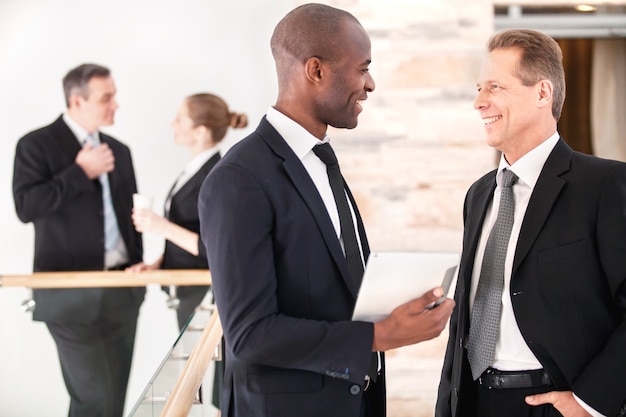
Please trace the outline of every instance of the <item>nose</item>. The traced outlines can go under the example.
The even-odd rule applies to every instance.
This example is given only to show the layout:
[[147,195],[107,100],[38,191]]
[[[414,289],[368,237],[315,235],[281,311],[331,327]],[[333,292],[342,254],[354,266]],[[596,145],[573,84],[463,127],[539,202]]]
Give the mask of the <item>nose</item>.
[[373,79],[373,78],[369,72],[367,72],[366,75],[365,90],[368,92],[373,92],[375,88],[375,83]]
[[483,109],[488,107],[488,101],[486,97],[486,93],[485,89],[479,90],[473,104],[473,107],[477,110]]

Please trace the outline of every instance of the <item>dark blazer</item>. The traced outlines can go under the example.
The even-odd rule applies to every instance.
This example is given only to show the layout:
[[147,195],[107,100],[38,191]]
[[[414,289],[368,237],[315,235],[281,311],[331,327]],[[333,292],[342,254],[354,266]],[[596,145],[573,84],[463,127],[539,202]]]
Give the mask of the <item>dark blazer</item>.
[[[184,184],[172,197],[169,213],[166,216],[168,220],[184,228],[196,233],[200,234],[200,226],[198,212],[198,196],[203,182],[210,171],[221,158],[220,154],[216,153],[201,167],[199,171]],[[193,255],[166,239],[163,261],[161,267],[164,269],[185,269],[208,268],[208,264],[206,256],[206,249],[201,239],[199,239],[198,246],[199,256]]]
[[[220,154],[216,153],[201,167],[199,171],[186,182],[172,197],[169,212],[166,217],[172,222],[190,231],[200,234],[200,226],[198,212],[198,196],[203,182],[210,171],[221,158]],[[206,248],[199,237],[198,242],[198,256],[194,255],[176,245],[168,240],[165,241],[165,249],[163,254],[162,269],[208,269],[208,263],[206,255]],[[177,310],[179,328],[183,327],[191,314],[202,301],[211,286],[181,286],[176,289],[180,304]]]
[[[76,155],[81,148],[75,136],[60,116],[52,124],[29,133],[19,140],[16,149],[13,180],[13,189],[16,211],[20,221],[33,223],[35,231],[34,271],[61,271],[104,270],[104,221],[101,185],[98,179],[90,180],[75,162]],[[109,145],[115,157],[115,168],[109,175],[112,198],[121,235],[126,245],[131,265],[142,260],[142,244],[141,235],[135,231],[131,221],[132,195],[137,190],[133,166],[129,148],[110,136],[100,133],[101,142]],[[88,323],[95,320],[102,295],[102,288],[85,289],[34,289],[35,308],[33,319],[42,321]],[[130,289],[136,307],[143,299],[145,287]]]
[[[558,390],[570,390],[592,407],[607,416],[626,416],[626,320],[626,164],[574,152],[561,138],[547,160],[529,202],[515,252],[510,289],[513,307],[520,330],[528,345],[552,378]],[[472,416],[471,398],[464,389],[471,380],[464,343],[469,329],[469,291],[474,259],[486,211],[492,199],[495,186],[495,170],[474,183],[467,193],[464,210],[465,227],[459,277],[455,297],[457,305],[450,322],[450,336],[442,373],[435,416]]]
[[[201,230],[212,272],[213,286],[226,340],[226,370],[223,399],[223,414],[230,417],[279,416],[317,417],[322,416],[359,417],[364,394],[362,388],[370,359],[373,340],[372,323],[350,321],[358,291],[352,287],[346,260],[324,204],[306,169],[285,141],[264,118],[255,132],[229,150],[208,176],[201,190],[199,202]],[[371,415],[383,416],[385,406],[384,371],[374,386],[365,392]],[[358,226],[366,258],[369,254],[364,228],[354,201],[350,195],[358,220]]]

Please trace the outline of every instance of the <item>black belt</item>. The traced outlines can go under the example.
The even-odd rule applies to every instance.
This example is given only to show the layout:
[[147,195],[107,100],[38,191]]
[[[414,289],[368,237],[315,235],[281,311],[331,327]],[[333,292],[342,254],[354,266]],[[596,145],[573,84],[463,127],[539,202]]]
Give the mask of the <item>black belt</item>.
[[522,371],[500,371],[493,368],[489,368],[476,380],[480,386],[490,389],[495,389],[528,388],[546,386],[552,385],[552,381],[546,371],[542,369],[538,370]]

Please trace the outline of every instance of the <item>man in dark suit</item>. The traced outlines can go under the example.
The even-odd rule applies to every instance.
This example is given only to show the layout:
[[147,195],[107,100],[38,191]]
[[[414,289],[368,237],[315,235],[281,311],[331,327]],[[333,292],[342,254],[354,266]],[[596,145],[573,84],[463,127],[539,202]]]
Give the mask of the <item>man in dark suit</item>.
[[[356,18],[347,12],[319,4],[306,4],[291,11],[276,26],[271,42],[278,75],[279,92],[277,101],[253,133],[230,149],[205,180],[199,198],[201,230],[212,272],[214,291],[226,341],[226,367],[222,405],[223,415],[231,417],[311,417],[334,416],[385,416],[385,389],[384,356],[377,352],[433,338],[442,331],[454,305],[451,299],[434,309],[427,311],[426,306],[442,295],[441,287],[395,309],[387,319],[376,323],[351,321],[361,277],[348,266],[357,255],[361,275],[369,250],[364,228],[355,201],[347,187],[334,194],[327,168],[313,148],[328,148],[327,126],[354,129],[364,101],[375,86],[368,69],[371,59],[369,37]],[[338,202],[347,195],[350,220],[346,221]]]
[[[626,415],[626,303],[626,164],[574,152],[557,133],[557,124],[565,96],[565,83],[561,51],[557,43],[546,35],[531,30],[509,30],[494,35],[489,42],[489,52],[477,83],[478,94],[474,104],[484,122],[488,144],[502,152],[499,167],[474,183],[468,191],[464,209],[465,232],[456,296],[457,307],[451,319],[450,337],[442,373],[436,410],[437,417],[462,416],[498,417],[505,416],[622,416]],[[511,232],[499,258],[487,250],[491,241],[490,230],[503,226],[510,193],[513,197]],[[495,330],[491,349],[488,335],[478,338],[483,324],[492,325]],[[501,261],[500,285],[486,270],[496,271],[497,258]],[[488,303],[481,288],[494,292],[493,302]],[[486,305],[493,307],[498,314],[483,314]],[[512,177],[513,186],[503,183],[506,177]]]
[[[134,230],[131,220],[132,198],[136,185],[131,155],[127,146],[98,130],[113,123],[117,108],[115,84],[108,68],[93,64],[83,64],[69,71],[63,80],[67,111],[50,125],[29,133],[19,140],[16,149],[13,182],[13,190],[17,216],[24,222],[33,222],[35,231],[34,271],[116,270],[140,261],[142,257],[141,235]],[[122,417],[132,357],[138,313],[146,288],[92,288],[87,289],[40,289],[34,291],[35,307],[32,319],[45,322],[56,344],[65,383],[71,399],[69,417]]]

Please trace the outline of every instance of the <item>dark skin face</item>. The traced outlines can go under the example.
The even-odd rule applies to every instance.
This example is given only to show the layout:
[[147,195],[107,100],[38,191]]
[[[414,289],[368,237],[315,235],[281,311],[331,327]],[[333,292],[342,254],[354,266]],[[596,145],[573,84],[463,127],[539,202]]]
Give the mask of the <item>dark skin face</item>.
[[368,68],[371,61],[371,46],[369,38],[364,29],[356,22],[346,21],[335,54],[328,54],[339,58],[334,60],[323,57],[310,57],[303,66],[293,73],[293,78],[288,86],[282,86],[276,108],[300,124],[316,137],[322,139],[326,134],[327,126],[352,129],[358,125],[358,116],[362,110],[361,102],[367,99],[367,93],[374,90],[375,84]]

